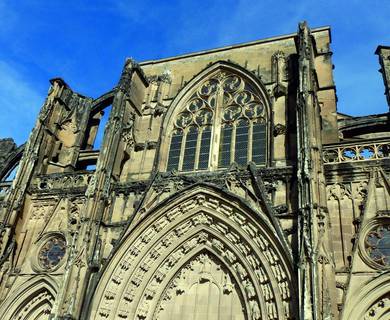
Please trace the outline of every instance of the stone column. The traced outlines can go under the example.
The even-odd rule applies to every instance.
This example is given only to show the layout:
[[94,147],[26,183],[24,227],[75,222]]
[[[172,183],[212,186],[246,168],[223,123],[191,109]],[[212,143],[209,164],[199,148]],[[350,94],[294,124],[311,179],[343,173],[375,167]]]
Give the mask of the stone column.
[[335,281],[331,271],[335,268],[331,252],[329,236],[329,224],[328,211],[326,205],[326,194],[324,172],[322,161],[322,145],[320,115],[321,110],[318,102],[314,56],[315,52],[311,34],[306,22],[299,23],[298,38],[298,60],[299,78],[296,115],[297,123],[297,178],[298,182],[299,230],[299,268],[298,272],[300,305],[300,319],[332,319],[337,311],[335,297]]

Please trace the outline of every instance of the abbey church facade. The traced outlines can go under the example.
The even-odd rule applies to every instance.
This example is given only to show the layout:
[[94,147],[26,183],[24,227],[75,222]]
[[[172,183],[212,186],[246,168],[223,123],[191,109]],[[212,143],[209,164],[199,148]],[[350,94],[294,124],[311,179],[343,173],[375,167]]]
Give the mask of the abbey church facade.
[[[127,59],[116,86],[96,99],[76,93],[62,78],[53,79],[47,96],[28,140],[24,145],[16,146],[12,139],[0,139],[0,319],[35,320],[47,319],[66,320],[167,319],[242,320],[291,319],[389,320],[390,316],[390,140],[389,113],[359,117],[337,113],[329,27],[310,29],[306,23],[300,23],[296,33],[233,46],[140,63]],[[390,106],[390,47],[379,46],[377,51],[387,99]]]

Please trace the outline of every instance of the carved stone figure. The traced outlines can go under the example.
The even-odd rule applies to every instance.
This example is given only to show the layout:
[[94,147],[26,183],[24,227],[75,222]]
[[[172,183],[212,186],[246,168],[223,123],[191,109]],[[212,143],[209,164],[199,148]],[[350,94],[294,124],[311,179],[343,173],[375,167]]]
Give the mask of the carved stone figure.
[[261,319],[261,314],[259,306],[257,302],[257,301],[252,300],[250,301],[251,315],[251,319],[253,320],[257,320]]

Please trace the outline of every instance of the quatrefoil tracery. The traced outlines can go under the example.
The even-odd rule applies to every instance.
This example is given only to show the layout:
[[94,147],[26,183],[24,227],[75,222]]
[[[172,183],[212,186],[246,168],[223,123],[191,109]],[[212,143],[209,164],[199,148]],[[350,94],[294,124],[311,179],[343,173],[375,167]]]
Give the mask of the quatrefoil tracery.
[[[185,106],[183,111],[178,114],[175,123],[175,128],[181,130],[193,125],[200,127],[207,125],[211,125],[214,119],[216,108],[222,108],[222,119],[224,123],[230,123],[242,118],[249,120],[255,119],[259,122],[264,123],[266,119],[264,103],[257,95],[253,93],[254,90],[242,79],[237,76],[220,72],[214,77],[206,81],[192,96]],[[223,95],[222,101],[217,107],[218,95],[221,90]]]

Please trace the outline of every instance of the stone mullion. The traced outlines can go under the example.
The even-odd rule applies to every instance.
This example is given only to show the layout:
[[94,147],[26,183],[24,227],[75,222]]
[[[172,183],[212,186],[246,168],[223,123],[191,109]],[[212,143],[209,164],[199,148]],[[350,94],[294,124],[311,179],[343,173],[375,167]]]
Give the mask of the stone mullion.
[[231,139],[230,156],[230,164],[234,162],[235,160],[235,152],[236,138],[236,134],[237,126],[236,128],[237,122],[240,120],[237,120],[232,123],[232,135]]
[[221,128],[222,124],[223,104],[223,90],[222,83],[220,83],[217,88],[216,97],[216,103],[215,112],[212,130],[211,143],[210,154],[211,152],[210,162],[210,166],[211,170],[215,170],[218,168],[219,154],[219,148],[221,141]]
[[197,127],[198,132],[197,137],[196,149],[195,156],[194,169],[197,170],[198,168],[199,163],[199,159],[201,143],[204,127]]
[[248,145],[247,156],[248,162],[251,161],[252,161],[252,157],[253,151],[252,153],[253,145],[253,130],[254,120],[249,120],[248,123],[249,123],[248,130]]
[[180,153],[178,167],[178,171],[182,171],[182,168],[184,160],[185,149],[187,137],[188,131],[188,126],[187,128],[183,130],[182,140]]

